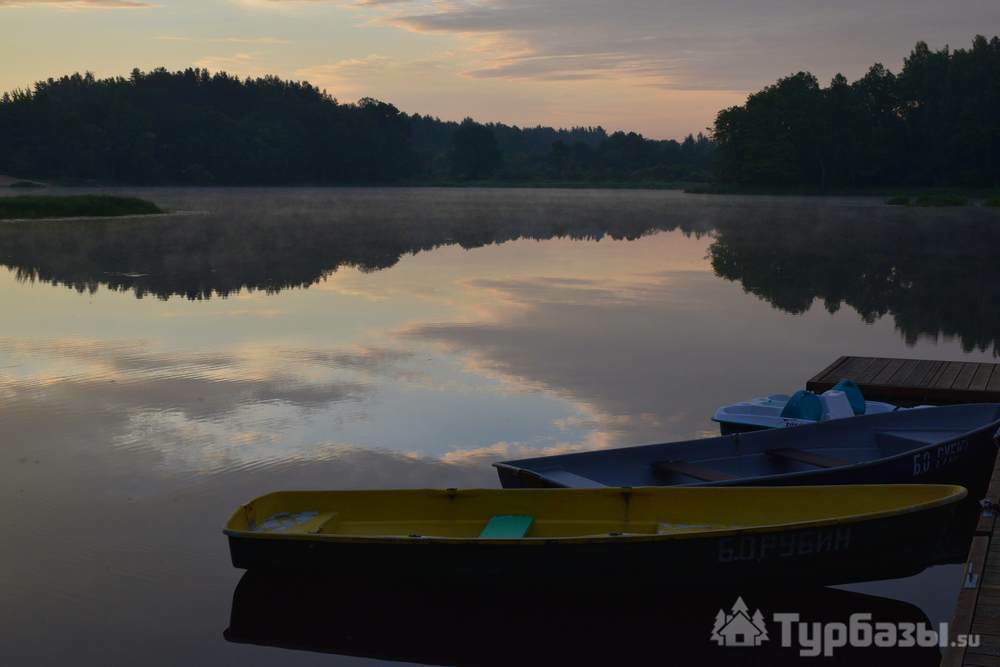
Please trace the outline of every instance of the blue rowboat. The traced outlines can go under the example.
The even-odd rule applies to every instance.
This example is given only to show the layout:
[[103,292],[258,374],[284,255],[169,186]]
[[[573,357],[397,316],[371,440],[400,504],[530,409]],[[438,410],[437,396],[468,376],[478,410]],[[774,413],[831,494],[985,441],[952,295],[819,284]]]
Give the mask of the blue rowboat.
[[1000,404],[968,404],[901,411],[820,422],[795,428],[765,430],[683,442],[646,445],[500,462],[495,464],[503,487],[701,486],[930,483],[955,484],[967,487],[973,500],[984,497],[997,450],[1000,425]]

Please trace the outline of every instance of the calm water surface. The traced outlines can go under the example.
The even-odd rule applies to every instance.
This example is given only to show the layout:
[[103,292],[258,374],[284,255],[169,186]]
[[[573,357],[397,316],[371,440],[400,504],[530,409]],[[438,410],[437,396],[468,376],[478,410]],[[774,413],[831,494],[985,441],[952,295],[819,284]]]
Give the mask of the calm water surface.
[[[1000,246],[1000,215],[983,209],[933,211],[892,208],[872,199],[721,198],[646,191],[379,189],[273,190],[131,190],[173,211],[159,218],[0,224],[0,515],[0,663],[173,664],[365,663],[366,658],[488,662],[490,657],[448,651],[456,637],[435,634],[420,605],[394,600],[365,612],[360,601],[327,599],[331,624],[355,629],[312,646],[341,656],[226,642],[230,614],[274,611],[253,603],[254,582],[243,583],[242,609],[232,609],[240,572],[231,567],[220,525],[241,501],[282,488],[497,486],[490,462],[505,458],[713,435],[712,412],[722,403],[795,388],[842,353],[993,361],[1000,341],[1000,270],[991,254]],[[877,603],[936,622],[950,617],[961,567],[943,564],[910,579],[849,587]],[[602,625],[611,644],[624,642],[620,616],[594,609],[552,628],[574,634],[588,623]]]

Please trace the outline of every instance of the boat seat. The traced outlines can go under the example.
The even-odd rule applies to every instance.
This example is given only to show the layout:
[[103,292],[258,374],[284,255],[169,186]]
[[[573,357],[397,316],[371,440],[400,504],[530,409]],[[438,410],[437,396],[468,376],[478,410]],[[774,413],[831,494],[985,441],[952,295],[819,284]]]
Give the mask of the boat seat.
[[333,532],[340,519],[339,513],[334,512],[334,513],[325,514],[326,519],[311,527],[308,532],[312,534],[320,534],[324,532]]
[[821,421],[823,414],[823,404],[819,396],[810,392],[804,390],[800,390],[793,394],[786,404],[781,413],[780,416],[784,418],[791,418],[812,421]]
[[765,451],[768,455],[780,458],[804,463],[823,468],[832,468],[850,465],[854,462],[805,450],[793,448],[776,448]]
[[534,520],[533,516],[523,515],[498,515],[491,517],[478,536],[483,539],[520,539],[526,536]]
[[278,512],[257,525],[253,526],[249,529],[256,532],[271,533],[313,534],[323,527],[336,521],[337,513],[321,513],[314,511],[295,512]]
[[862,415],[866,413],[867,408],[867,404],[861,391],[857,384],[853,381],[847,378],[843,378],[831,389],[842,392],[847,396],[852,410],[855,415]]
[[653,462],[651,465],[656,473],[667,474],[679,474],[684,475],[705,481],[725,481],[736,479],[736,476],[722,471],[691,464],[685,461],[676,460],[678,461],[663,461]]
[[545,478],[570,488],[596,488],[605,487],[606,485],[590,478],[561,469],[554,469],[540,472]]
[[913,447],[940,443],[966,431],[966,429],[894,429],[875,432],[875,440],[880,444],[888,444],[897,443],[904,444],[909,443]]

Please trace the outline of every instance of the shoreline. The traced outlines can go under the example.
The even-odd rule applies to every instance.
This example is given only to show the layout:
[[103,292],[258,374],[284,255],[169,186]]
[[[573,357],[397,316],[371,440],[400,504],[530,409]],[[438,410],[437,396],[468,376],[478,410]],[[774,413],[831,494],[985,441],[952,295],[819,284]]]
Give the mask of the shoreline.
[[135,197],[126,197],[103,194],[90,194],[56,195],[17,195],[0,198],[0,220],[27,220],[89,218],[106,218],[132,216],[144,216],[169,213],[153,202]]
[[749,195],[772,196],[858,196],[919,198],[925,196],[948,196],[963,197],[967,199],[989,199],[1000,197],[1000,187],[960,187],[938,186],[894,186],[866,188],[835,188],[820,190],[808,188],[776,187],[727,186],[721,185],[692,186],[684,189],[685,193],[701,195]]
[[[674,192],[694,196],[707,195],[754,198],[861,198],[879,200],[885,205],[911,209],[930,208],[1000,208],[1000,189],[927,187],[923,188],[818,190],[786,188],[775,189],[728,187],[676,182],[652,183],[601,182],[597,183],[571,182],[545,182],[483,181],[461,182],[427,182],[308,184],[219,185],[169,184],[142,185],[138,184],[48,184],[45,189],[57,191],[51,194],[27,194],[14,188],[0,188],[0,201],[17,196],[64,198],[87,194],[98,196],[103,192],[154,192],[158,190],[246,190],[263,189],[286,190],[380,189],[419,190],[446,189],[471,190],[477,189],[615,191]],[[94,215],[36,218],[0,218],[0,222],[18,220],[91,219],[105,217],[147,217],[161,213],[116,215]]]
[[199,215],[206,215],[211,212],[204,210],[180,211],[165,211],[158,213],[141,214],[143,213],[116,215],[104,215],[26,218],[0,218],[0,224],[47,222],[95,221],[147,219],[153,218],[194,216]]

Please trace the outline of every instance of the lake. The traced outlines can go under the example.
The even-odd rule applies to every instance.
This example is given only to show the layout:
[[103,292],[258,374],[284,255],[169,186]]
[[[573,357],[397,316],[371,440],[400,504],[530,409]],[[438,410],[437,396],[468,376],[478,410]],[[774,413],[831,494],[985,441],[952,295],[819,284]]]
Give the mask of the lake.
[[[300,645],[342,657],[226,641],[231,614],[269,611],[232,608],[241,572],[232,568],[221,526],[239,503],[275,489],[498,486],[491,462],[514,457],[710,436],[718,432],[710,417],[720,404],[797,388],[841,354],[995,361],[1000,341],[1000,214],[986,209],[891,208],[876,198],[790,198],[701,196],[669,191],[360,188],[356,189],[110,189],[153,200],[172,213],[146,219],[0,223],[0,513],[5,541],[0,553],[0,663],[69,664],[367,664],[366,658],[488,662],[481,656],[450,654],[448,633],[416,649],[404,629],[435,627],[412,601],[326,600],[326,612],[343,624],[362,617],[382,634],[373,639]],[[962,566],[944,563],[913,578],[847,587],[864,598],[936,622],[950,619]],[[588,623],[621,628],[617,614],[604,609],[561,625],[571,635]],[[490,600],[462,614],[494,623]],[[611,632],[604,647],[626,641]],[[707,635],[715,610],[703,617]]]

